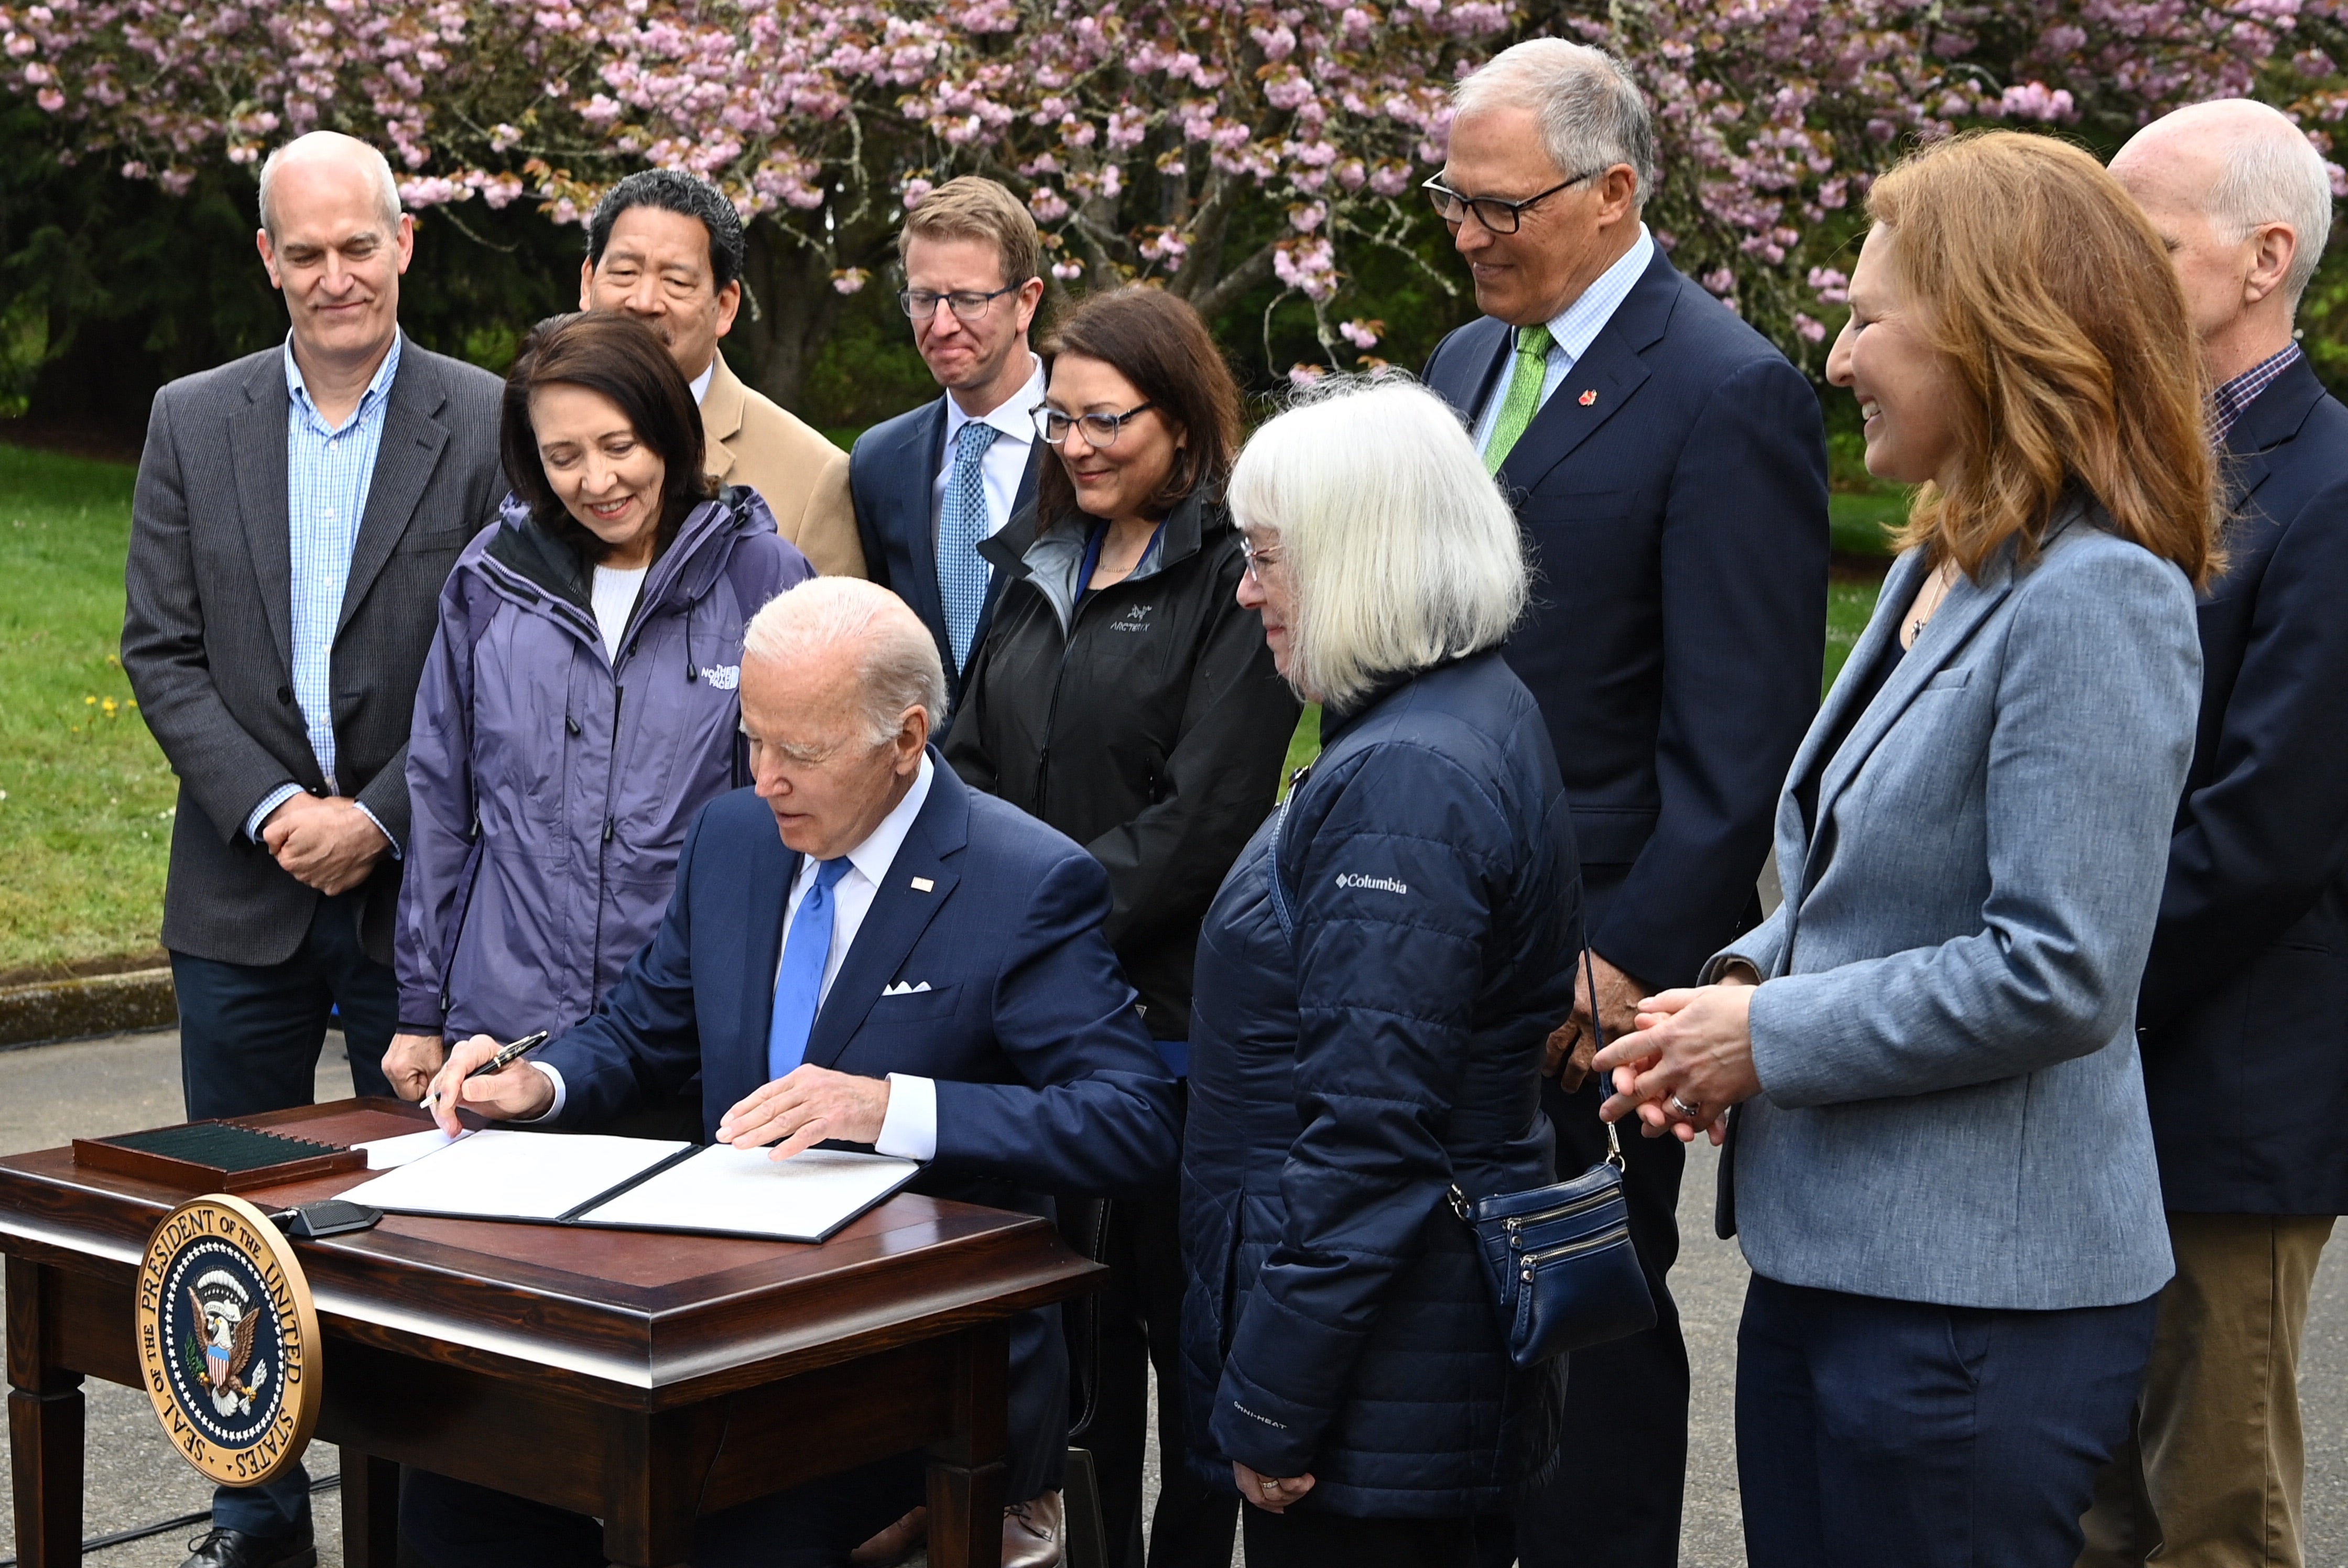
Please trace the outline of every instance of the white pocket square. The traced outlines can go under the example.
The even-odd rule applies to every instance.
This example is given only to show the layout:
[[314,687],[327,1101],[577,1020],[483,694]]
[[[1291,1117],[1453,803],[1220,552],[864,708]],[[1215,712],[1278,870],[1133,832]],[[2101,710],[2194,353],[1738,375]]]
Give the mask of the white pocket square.
[[932,991],[932,987],[929,982],[925,981],[916,984],[900,982],[885,986],[882,995],[886,996],[909,995]]

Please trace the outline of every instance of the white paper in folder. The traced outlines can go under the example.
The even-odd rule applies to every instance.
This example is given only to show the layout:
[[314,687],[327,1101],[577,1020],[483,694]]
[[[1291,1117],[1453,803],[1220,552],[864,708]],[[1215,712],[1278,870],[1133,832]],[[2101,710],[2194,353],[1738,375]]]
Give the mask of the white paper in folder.
[[691,1146],[684,1142],[594,1135],[561,1135],[494,1129],[481,1130],[339,1194],[344,1199],[392,1212],[484,1219],[557,1221]]
[[844,1150],[813,1150],[778,1162],[767,1150],[592,1135],[556,1135],[493,1129],[478,1131],[347,1191],[341,1197],[394,1212],[720,1234],[806,1242],[819,1242],[906,1184],[921,1170],[917,1162]]
[[809,1150],[783,1161],[773,1161],[767,1149],[743,1150],[714,1144],[577,1217],[589,1225],[700,1232],[804,1241],[820,1240],[902,1187],[921,1168],[913,1161],[840,1150]]

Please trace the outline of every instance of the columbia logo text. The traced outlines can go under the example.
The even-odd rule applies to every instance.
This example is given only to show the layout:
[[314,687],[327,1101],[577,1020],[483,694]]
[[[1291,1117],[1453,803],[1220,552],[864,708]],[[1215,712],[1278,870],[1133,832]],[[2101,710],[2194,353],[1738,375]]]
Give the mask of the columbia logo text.
[[1405,882],[1392,878],[1374,877],[1359,873],[1341,873],[1335,877],[1335,885],[1341,889],[1378,891],[1399,894],[1407,894],[1409,886]]
[[1233,1408],[1241,1414],[1268,1426],[1283,1431],[1288,1429],[1286,1424],[1250,1409],[1242,1404],[1233,1401]]

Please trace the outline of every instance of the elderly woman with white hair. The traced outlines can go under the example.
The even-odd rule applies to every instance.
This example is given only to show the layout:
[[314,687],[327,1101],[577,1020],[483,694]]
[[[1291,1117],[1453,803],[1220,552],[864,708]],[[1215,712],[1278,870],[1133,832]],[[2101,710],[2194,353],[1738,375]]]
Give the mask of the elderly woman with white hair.
[[1192,1101],[1184,1152],[1185,1364],[1193,1464],[1237,1483],[1251,1563],[1451,1564],[1473,1560],[1472,1519],[1507,1505],[1553,1454],[1562,1385],[1560,1366],[1513,1368],[1466,1229],[1446,1202],[1454,1184],[1474,1198],[1552,1181],[1551,1135],[1538,1101],[1545,1037],[1570,1007],[1580,881],[1559,768],[1536,704],[1498,653],[1527,597],[1527,571],[1515,522],[1455,417],[1429,392],[1395,377],[1328,387],[1265,425],[1241,454],[1228,495],[1248,550],[1239,601],[1260,614],[1280,671],[1301,696],[1323,704],[1323,750],[1221,883],[1199,944],[1191,1037]]

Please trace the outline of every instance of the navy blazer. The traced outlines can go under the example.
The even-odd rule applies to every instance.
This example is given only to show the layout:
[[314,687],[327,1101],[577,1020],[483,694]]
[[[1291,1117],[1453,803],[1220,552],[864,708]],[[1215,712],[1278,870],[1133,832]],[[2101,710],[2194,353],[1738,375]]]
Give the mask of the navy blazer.
[[[969,789],[932,750],[933,782],[811,1026],[808,1063],[876,1078],[898,1071],[936,1079],[937,1151],[913,1188],[934,1195],[1053,1217],[1048,1192],[1130,1192],[1160,1183],[1173,1171],[1180,1138],[1174,1092],[1101,927],[1111,904],[1106,871],[1070,839],[1001,801]],[[664,923],[585,1021],[539,1054],[567,1086],[560,1126],[593,1128],[638,1105],[665,1101],[700,1072],[705,1136],[728,1108],[767,1080],[767,1043],[786,903],[800,858],[782,844],[771,810],[747,788],[714,799],[689,831]],[[1009,1497],[1026,1498],[1056,1486],[1068,1416],[1066,1350],[1055,1307],[1019,1315],[1012,1326]],[[899,982],[929,989],[884,996]]]
[[2159,918],[2142,989],[2139,1021],[2166,1207],[2193,1212],[2336,1214],[2348,1207],[2348,416],[2302,357],[2258,397],[2235,422],[2226,441],[2233,516],[2225,537],[2231,562],[2198,609],[2205,667],[2196,751],[2176,821]]
[[[1046,1212],[1034,1193],[1141,1190],[1171,1173],[1179,1140],[1172,1089],[1100,925],[1110,908],[1106,872],[1057,830],[964,785],[932,752],[933,782],[813,1024],[805,1059],[811,1065],[876,1078],[897,1071],[937,1079],[937,1154],[921,1191]],[[561,1125],[587,1128],[674,1094],[700,1072],[705,1135],[730,1107],[767,1081],[767,1044],[787,898],[800,859],[781,842],[771,810],[748,788],[713,800],[689,831],[664,923],[586,1021],[539,1053],[567,1086]],[[899,982],[928,989],[884,996]]]
[[[1704,959],[1760,917],[1754,883],[1769,851],[1774,801],[1820,697],[1828,561],[1827,463],[1818,400],[1807,381],[1765,338],[1676,271],[1661,252],[1509,453],[1498,478],[1514,502],[1536,572],[1531,603],[1506,653],[1544,713],[1571,804],[1597,952],[1653,988],[1692,984]],[[1427,363],[1425,380],[1473,425],[1512,355],[1509,326],[1487,316],[1448,335]]]
[[[866,429],[851,449],[850,476],[851,497],[870,580],[898,593],[929,628],[937,645],[953,703],[959,705],[962,675],[953,662],[938,578],[931,490],[944,459],[945,397]],[[991,565],[988,591],[971,645],[973,655],[983,646],[1004,576]],[[1012,516],[1034,500],[1044,443],[1031,442],[1029,461],[1011,510]]]

